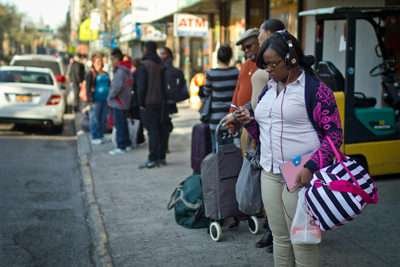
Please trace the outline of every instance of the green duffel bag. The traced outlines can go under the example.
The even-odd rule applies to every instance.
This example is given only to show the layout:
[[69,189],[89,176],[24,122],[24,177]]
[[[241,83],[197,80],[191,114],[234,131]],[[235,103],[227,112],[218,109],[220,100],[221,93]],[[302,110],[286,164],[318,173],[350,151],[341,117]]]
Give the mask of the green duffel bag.
[[202,192],[201,179],[200,175],[191,175],[178,184],[178,185],[173,192],[167,207],[169,210],[174,208],[175,218],[176,222],[180,225],[187,228],[207,228],[209,225],[209,219],[205,217]]

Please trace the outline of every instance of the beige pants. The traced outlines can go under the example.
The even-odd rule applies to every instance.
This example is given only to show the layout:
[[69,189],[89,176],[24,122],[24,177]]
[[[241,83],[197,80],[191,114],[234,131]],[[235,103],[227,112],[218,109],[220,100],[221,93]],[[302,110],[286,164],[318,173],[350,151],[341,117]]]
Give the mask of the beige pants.
[[295,213],[298,196],[298,191],[291,193],[288,191],[281,175],[277,175],[263,171],[261,178],[262,196],[268,220],[274,239],[273,245],[274,267],[290,267],[294,266],[299,267],[315,267],[319,266],[319,245],[293,245],[291,244],[289,232],[291,223]]

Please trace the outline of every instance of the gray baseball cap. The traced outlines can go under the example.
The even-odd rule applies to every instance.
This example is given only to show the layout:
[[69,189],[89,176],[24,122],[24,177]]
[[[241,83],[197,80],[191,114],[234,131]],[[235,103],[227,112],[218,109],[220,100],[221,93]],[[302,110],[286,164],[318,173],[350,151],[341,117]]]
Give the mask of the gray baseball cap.
[[258,37],[259,33],[259,30],[256,28],[252,28],[247,30],[240,36],[240,37],[238,41],[237,40],[236,45],[240,45],[246,40],[253,37]]

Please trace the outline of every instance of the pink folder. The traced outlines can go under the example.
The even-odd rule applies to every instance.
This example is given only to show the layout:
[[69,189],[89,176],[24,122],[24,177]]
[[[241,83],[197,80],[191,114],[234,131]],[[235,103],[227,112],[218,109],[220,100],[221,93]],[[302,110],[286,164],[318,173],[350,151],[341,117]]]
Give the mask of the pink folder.
[[296,181],[298,173],[300,172],[304,165],[311,157],[313,153],[308,153],[306,154],[297,156],[292,159],[292,160],[284,162],[285,163],[280,164],[280,170],[283,177],[286,183],[289,192],[293,192],[297,189],[297,185]]

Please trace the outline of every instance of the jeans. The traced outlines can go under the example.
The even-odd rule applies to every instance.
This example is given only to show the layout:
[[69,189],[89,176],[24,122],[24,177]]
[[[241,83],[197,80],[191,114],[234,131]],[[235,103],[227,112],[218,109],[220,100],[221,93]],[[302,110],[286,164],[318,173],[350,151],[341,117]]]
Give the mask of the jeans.
[[114,123],[116,130],[116,138],[117,148],[124,150],[125,149],[130,146],[131,146],[131,142],[129,136],[129,132],[127,120],[127,110],[113,109],[113,113]]
[[90,126],[90,130],[92,138],[93,139],[102,139],[104,136],[104,132],[106,121],[108,110],[107,102],[103,101],[99,101],[94,103],[91,108],[89,116]]
[[168,138],[169,133],[168,128],[168,117],[167,119],[168,114],[162,114],[162,108],[147,108],[142,111],[142,115],[143,119],[142,120],[146,129],[147,129],[149,142],[149,154],[148,159],[151,161],[163,160],[166,158],[166,154]]
[[316,267],[320,265],[319,258],[319,244],[315,245],[291,245],[289,230],[296,210],[298,195],[298,190],[292,193],[288,191],[281,175],[279,174],[274,174],[262,171],[261,182],[262,196],[269,224],[273,237],[273,248],[274,266],[277,267]]

